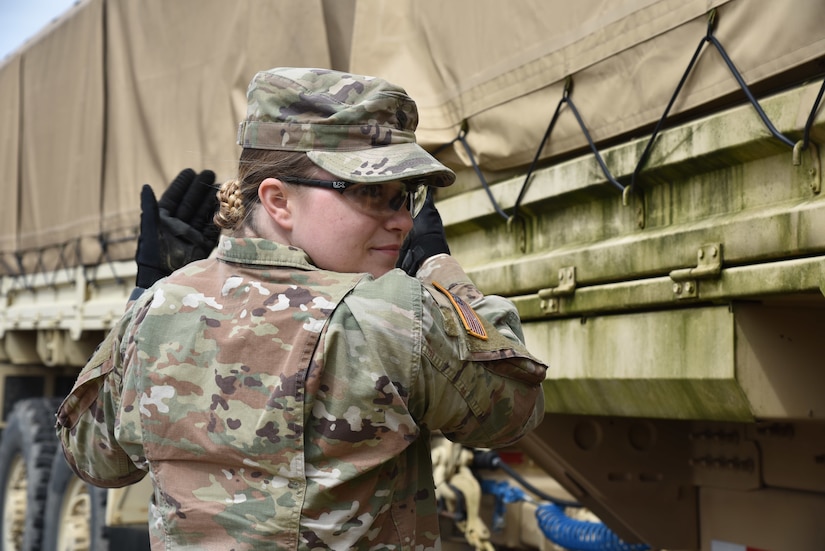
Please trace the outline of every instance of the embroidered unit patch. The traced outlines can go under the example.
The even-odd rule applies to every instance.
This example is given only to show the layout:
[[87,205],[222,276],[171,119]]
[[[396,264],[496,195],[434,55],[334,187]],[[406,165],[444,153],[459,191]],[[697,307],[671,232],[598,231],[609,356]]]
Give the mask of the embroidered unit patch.
[[487,340],[488,336],[485,329],[478,316],[470,305],[438,283],[432,281],[432,285],[446,296],[450,301],[458,314],[467,333],[475,337],[483,340]]

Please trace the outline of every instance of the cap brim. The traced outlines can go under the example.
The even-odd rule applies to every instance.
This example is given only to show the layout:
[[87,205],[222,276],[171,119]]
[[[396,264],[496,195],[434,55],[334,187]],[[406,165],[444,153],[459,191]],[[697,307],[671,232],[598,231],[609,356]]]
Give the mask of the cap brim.
[[455,180],[455,174],[416,143],[405,143],[365,149],[348,151],[334,151],[312,150],[306,152],[312,162],[336,177],[356,183],[379,183],[416,178],[427,178],[429,186],[444,187],[451,185]]

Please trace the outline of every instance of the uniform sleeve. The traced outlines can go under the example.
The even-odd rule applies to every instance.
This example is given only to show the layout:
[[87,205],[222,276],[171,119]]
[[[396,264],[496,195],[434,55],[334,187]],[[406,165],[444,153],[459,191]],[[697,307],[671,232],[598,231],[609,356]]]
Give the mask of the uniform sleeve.
[[422,313],[422,358],[424,363],[415,384],[418,391],[413,395],[424,398],[422,402],[411,396],[411,409],[420,411],[420,422],[431,430],[439,430],[452,440],[472,447],[499,447],[512,444],[537,425],[544,416],[544,403],[541,385],[545,377],[547,365],[528,352],[524,345],[520,319],[514,305],[503,297],[483,295],[474,285],[457,262],[449,255],[440,255],[427,260],[416,275],[430,293],[424,293]]
[[68,463],[80,478],[94,485],[104,487],[121,487],[137,482],[145,476],[146,472],[138,469],[116,440],[115,433],[123,372],[123,363],[120,349],[130,326],[132,307],[99,346],[79,375],[71,391],[58,409],[56,430]]

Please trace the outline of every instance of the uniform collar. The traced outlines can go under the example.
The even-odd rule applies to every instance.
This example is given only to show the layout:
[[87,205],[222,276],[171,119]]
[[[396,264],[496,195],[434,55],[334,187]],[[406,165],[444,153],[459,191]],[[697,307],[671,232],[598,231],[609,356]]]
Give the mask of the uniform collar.
[[241,238],[222,236],[217,247],[217,258],[227,262],[250,265],[271,265],[286,266],[306,270],[319,270],[316,266],[312,265],[308,256],[302,249],[295,247],[277,243],[263,238]]

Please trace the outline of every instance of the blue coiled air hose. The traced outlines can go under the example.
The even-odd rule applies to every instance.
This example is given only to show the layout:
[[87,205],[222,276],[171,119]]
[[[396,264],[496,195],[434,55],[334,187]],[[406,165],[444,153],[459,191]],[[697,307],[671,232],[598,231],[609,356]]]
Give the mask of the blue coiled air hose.
[[[578,503],[555,500],[535,489],[505,465],[494,451],[477,452],[473,466],[484,468],[501,468],[540,497],[548,499],[549,503],[544,503],[537,506],[536,517],[539,527],[546,538],[558,545],[572,551],[647,551],[649,546],[642,544],[632,544],[623,541],[603,523],[578,520],[568,517],[564,510],[565,506],[580,507]],[[493,529],[500,529],[504,521],[505,504],[529,500],[524,491],[503,481],[480,479],[482,492],[495,497]]]
[[547,538],[557,544],[572,551],[645,551],[650,548],[644,544],[631,544],[623,541],[603,523],[578,520],[568,517],[565,513],[563,508],[553,503],[546,503],[538,506],[536,516],[539,527]]

